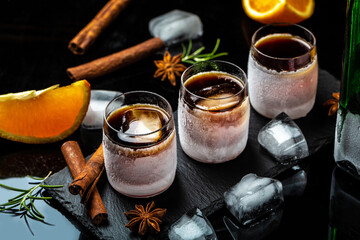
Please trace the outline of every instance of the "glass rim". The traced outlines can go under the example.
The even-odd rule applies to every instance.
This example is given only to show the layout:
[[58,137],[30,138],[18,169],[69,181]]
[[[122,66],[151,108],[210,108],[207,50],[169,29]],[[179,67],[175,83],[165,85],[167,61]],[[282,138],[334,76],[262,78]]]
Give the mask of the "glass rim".
[[[182,87],[190,94],[200,99],[207,100],[219,100],[228,99],[239,96],[242,92],[244,92],[246,88],[248,83],[246,74],[243,69],[238,66],[235,64],[227,61],[219,60],[209,60],[205,62],[209,62],[212,62],[230,65],[230,66],[234,67],[239,70],[244,77],[244,79],[238,78],[240,77],[235,76],[235,78],[241,80],[239,81],[243,83],[243,88],[239,91],[231,96],[219,98],[211,98],[200,96],[192,92],[188,89],[185,87],[183,79],[185,74],[189,71],[195,67],[193,66],[203,63],[205,63],[203,62],[196,63],[190,66],[182,73],[181,80],[181,87]],[[234,74],[231,74],[224,71],[210,70],[212,71],[206,71],[198,73],[198,74],[203,73],[214,71],[221,72],[234,76]]]
[[[110,101],[107,105],[104,111],[103,117],[105,122],[110,129],[118,134],[120,134],[131,137],[136,137],[147,136],[158,132],[163,130],[165,128],[171,123],[173,119],[173,115],[172,108],[170,104],[165,98],[158,94],[153,92],[142,90],[137,90],[135,91],[131,91],[123,93],[117,96]],[[170,114],[164,109],[158,106],[156,106],[156,107],[160,108],[165,111],[169,118],[162,127],[158,129],[148,133],[138,134],[131,134],[122,132],[112,127],[107,120],[106,113],[106,111],[110,104],[114,102],[120,98],[126,95],[134,94],[138,94],[141,93],[150,94],[160,98],[161,99],[166,103],[171,111]],[[155,106],[156,105],[146,103],[149,105]],[[109,115],[114,112],[113,110]],[[136,103],[132,105],[139,104],[137,103]],[[122,105],[125,106],[130,106],[128,105]]]
[[[304,27],[298,24],[288,23],[272,23],[263,26],[257,29],[252,36],[251,41],[251,48],[253,49],[259,54],[265,57],[276,60],[289,61],[302,58],[305,57],[310,54],[315,48],[316,50],[316,39],[314,35],[311,31]],[[290,57],[284,58],[271,56],[264,53],[255,47],[256,42],[258,42],[261,38],[255,42],[255,38],[258,33],[264,29],[271,27],[295,27],[301,29],[310,35],[313,41],[313,43],[309,42],[305,39],[304,40],[311,45],[307,52],[301,55],[294,57]],[[280,32],[279,34],[283,33],[287,33],[285,31],[284,32]],[[277,34],[275,33],[274,33],[272,34]],[[267,36],[271,34],[266,35]]]

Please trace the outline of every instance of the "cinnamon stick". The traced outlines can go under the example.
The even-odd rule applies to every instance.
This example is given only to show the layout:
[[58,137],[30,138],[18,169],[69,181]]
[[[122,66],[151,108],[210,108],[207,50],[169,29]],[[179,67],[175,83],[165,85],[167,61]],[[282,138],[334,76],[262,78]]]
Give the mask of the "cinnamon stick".
[[160,50],[166,47],[164,43],[160,38],[152,38],[148,40],[129,48],[94,60],[90,62],[73,67],[67,69],[67,73],[70,78],[75,81],[82,79],[93,79],[115,71],[122,68],[148,57]]
[[81,55],[85,53],[88,48],[94,43],[97,38],[106,27],[115,19],[116,19],[120,12],[126,7],[130,0],[110,0],[97,14],[69,43],[68,47],[73,53],[77,55]]
[[82,198],[82,202],[86,203],[91,195],[92,192],[104,169],[103,144],[102,143],[96,151],[87,162],[85,166],[78,175],[74,178],[73,182],[69,186],[69,190],[73,195],[79,194]]
[[[61,146],[61,150],[73,177],[75,179],[85,166],[86,163],[80,148],[76,141],[67,141]],[[94,187],[92,194],[89,200],[86,204],[86,206],[89,212],[91,219],[94,224],[99,224],[106,220],[108,216],[108,214],[105,208],[100,195],[97,188]]]

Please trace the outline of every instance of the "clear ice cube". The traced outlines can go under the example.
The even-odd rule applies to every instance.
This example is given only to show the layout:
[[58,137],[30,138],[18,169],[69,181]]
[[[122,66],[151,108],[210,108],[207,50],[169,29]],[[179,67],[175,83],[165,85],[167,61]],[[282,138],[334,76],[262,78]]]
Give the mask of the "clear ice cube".
[[275,179],[257,176],[256,174],[250,173],[242,178],[237,184],[224,193],[224,198],[226,205],[229,210],[238,220],[243,225],[248,225],[264,217],[271,212],[279,208],[283,202],[283,191],[281,182]]
[[265,148],[273,157],[279,161],[284,163],[296,160],[301,159],[308,156],[309,154],[308,146],[305,138],[301,130],[295,122],[285,113],[281,113],[263,127],[259,132],[257,139],[261,146]]
[[280,226],[281,221],[283,213],[283,209],[278,209],[280,210],[273,211],[269,216],[254,223],[248,226],[244,226],[238,225],[231,220],[231,219],[226,216],[223,217],[223,221],[226,227],[230,233],[234,240],[252,240],[256,239],[259,240],[264,238],[268,236],[272,232]]
[[304,192],[307,184],[307,175],[305,171],[297,165],[292,167],[290,171],[292,173],[288,177],[281,181],[283,186],[283,190],[284,196],[299,196],[303,195]]
[[204,214],[198,208],[194,208],[185,214],[172,225],[168,233],[169,240],[216,240],[217,238],[214,230],[210,223]]
[[155,142],[161,137],[161,132],[162,124],[161,117],[157,111],[146,109],[139,109],[133,108],[135,109],[131,109],[125,113],[122,120],[123,124],[120,130],[118,135],[120,139],[127,141],[136,142],[138,143]]
[[235,106],[239,103],[239,98],[235,96],[233,98],[233,94],[227,93],[222,93],[220,94],[212,95],[211,98],[203,99],[197,102],[196,104],[199,108],[212,111],[228,109]]
[[82,127],[86,128],[87,129],[100,129],[103,127],[103,123],[104,111],[107,105],[112,99],[121,94],[121,93],[116,91],[98,90],[91,90],[91,95],[89,107],[85,117],[82,123]]
[[149,22],[149,30],[152,36],[156,37],[160,37],[165,43],[170,44],[181,42],[185,40],[199,38],[203,33],[203,28],[202,23],[200,19],[197,15],[187,12],[176,9],[171,11],[157,17],[153,19]]
[[205,87],[200,90],[196,92],[197,95],[208,98],[222,98],[231,96],[237,93],[238,93],[239,90],[238,89],[234,87],[234,84],[228,83],[222,83],[220,84],[213,85],[206,87]]

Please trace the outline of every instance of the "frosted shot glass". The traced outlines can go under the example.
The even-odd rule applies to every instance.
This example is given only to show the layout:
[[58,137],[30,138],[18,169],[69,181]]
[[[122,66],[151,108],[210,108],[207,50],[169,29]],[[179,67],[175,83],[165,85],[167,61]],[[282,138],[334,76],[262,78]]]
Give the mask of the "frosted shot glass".
[[283,111],[293,119],[295,119],[306,116],[314,106],[318,80],[318,65],[316,47],[316,40],[313,34],[308,30],[300,25],[292,24],[270,24],[260,28],[253,34],[248,61],[248,68],[247,72],[249,85],[249,95],[251,104],[258,113],[268,118],[273,118]]
[[232,160],[242,153],[247,143],[248,135],[250,108],[247,89],[247,82],[246,75],[242,69],[231,63],[223,61],[208,61],[195,64],[184,71],[181,78],[181,82],[178,106],[178,131],[181,147],[186,154],[195,160],[206,163],[220,163]]
[[125,93],[115,98],[107,105],[104,115],[103,140],[103,145],[105,168],[108,180],[112,187],[120,193],[130,197],[143,198],[154,196],[159,194],[169,188],[173,181],[175,176],[177,163],[176,140],[176,136],[172,108],[166,99],[154,93],[143,91],[130,92]]

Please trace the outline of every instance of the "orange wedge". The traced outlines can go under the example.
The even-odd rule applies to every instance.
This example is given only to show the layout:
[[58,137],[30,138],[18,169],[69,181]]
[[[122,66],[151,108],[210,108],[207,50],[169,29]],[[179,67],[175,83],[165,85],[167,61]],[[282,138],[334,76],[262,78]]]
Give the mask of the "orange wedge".
[[243,8],[245,12],[248,16],[254,20],[265,24],[274,23],[298,23],[311,17],[314,11],[315,4],[315,0],[242,0]]
[[49,143],[58,141],[67,137],[73,133],[78,128],[85,116],[90,102],[90,84],[85,80],[75,82],[70,85],[62,87],[58,87],[58,85],[52,86],[46,89],[38,91],[33,90],[23,92],[0,95],[0,137],[19,142],[36,144],[39,143]]

